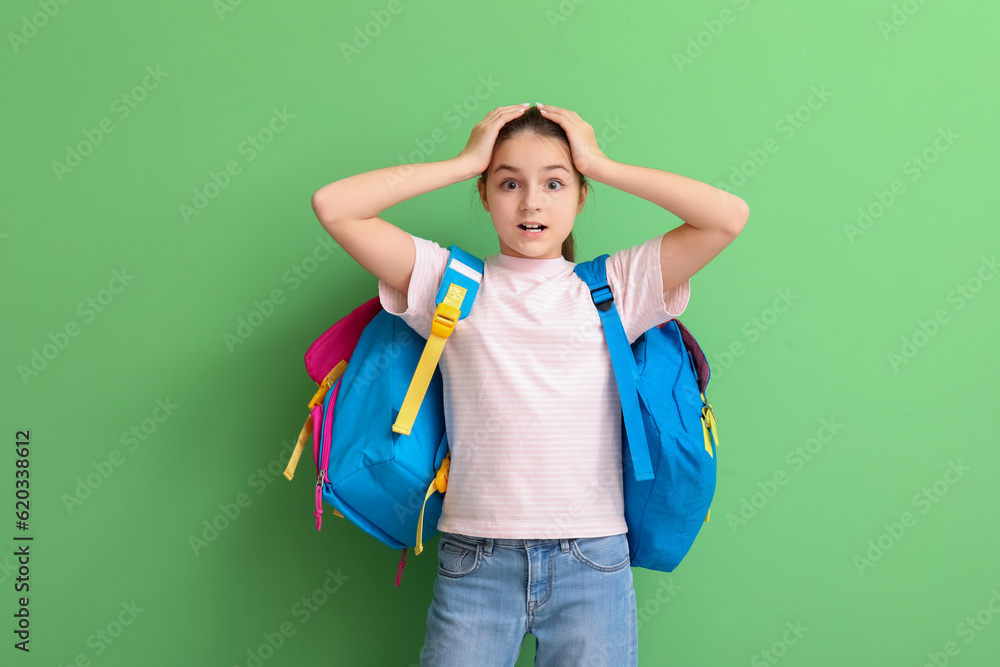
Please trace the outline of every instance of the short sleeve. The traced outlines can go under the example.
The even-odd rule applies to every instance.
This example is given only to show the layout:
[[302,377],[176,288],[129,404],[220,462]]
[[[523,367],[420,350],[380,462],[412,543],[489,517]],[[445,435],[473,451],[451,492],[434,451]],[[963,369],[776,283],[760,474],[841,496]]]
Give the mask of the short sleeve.
[[666,291],[662,291],[662,275],[660,263],[660,235],[634,247],[614,253],[607,259],[607,276],[628,341],[631,343],[647,330],[682,314],[686,308],[690,294],[690,278]]
[[391,314],[399,316],[422,337],[427,338],[430,334],[431,324],[436,306],[436,295],[446,268],[450,252],[436,243],[410,234],[415,246],[414,265],[407,292],[405,294],[380,279],[378,285],[380,302],[383,308]]

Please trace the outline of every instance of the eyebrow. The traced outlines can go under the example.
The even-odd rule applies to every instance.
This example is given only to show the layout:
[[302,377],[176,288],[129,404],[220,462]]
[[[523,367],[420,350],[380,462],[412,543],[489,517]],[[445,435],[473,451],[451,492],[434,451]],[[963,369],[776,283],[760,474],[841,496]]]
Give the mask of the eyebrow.
[[[519,169],[513,167],[508,165],[500,165],[496,167],[495,172],[498,172],[505,169],[517,174],[521,173]],[[568,169],[561,165],[548,165],[550,166],[543,167],[541,171],[548,171],[552,170],[561,169],[568,172]]]

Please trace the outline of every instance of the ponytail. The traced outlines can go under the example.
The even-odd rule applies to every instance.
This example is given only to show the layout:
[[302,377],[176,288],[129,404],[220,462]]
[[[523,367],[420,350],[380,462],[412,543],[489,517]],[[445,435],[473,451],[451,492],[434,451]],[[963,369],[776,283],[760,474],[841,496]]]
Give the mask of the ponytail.
[[575,262],[575,254],[576,246],[572,231],[571,231],[568,237],[563,242],[561,251],[564,258],[571,262]]

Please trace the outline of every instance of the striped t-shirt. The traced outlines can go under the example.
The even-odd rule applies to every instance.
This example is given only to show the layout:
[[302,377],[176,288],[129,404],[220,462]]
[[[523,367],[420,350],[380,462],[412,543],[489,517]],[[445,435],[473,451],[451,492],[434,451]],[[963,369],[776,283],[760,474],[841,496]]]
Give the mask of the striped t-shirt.
[[[622,486],[621,406],[603,328],[586,284],[574,274],[574,264],[565,259],[524,259],[501,254],[487,257],[480,287],[469,317],[459,321],[445,346],[440,362],[451,464],[438,530],[482,537],[526,539],[594,537],[627,533]],[[629,343],[648,329],[683,313],[691,293],[689,280],[663,293],[658,236],[640,245],[611,254],[607,262],[607,276]],[[429,336],[436,296],[450,253],[434,242],[414,236],[415,261],[407,295],[380,281],[379,294],[383,308],[402,319],[423,337]]]

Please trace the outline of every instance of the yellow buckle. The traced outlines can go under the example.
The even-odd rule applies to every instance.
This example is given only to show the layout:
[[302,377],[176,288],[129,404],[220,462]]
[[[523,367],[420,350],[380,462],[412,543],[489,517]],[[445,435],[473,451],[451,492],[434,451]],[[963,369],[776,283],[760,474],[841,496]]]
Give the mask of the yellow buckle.
[[432,323],[431,332],[432,334],[442,338],[448,338],[454,329],[461,313],[460,309],[443,302],[437,306]]
[[714,453],[712,444],[714,439],[715,448],[718,444],[718,429],[713,409],[710,404],[706,404],[702,409],[701,419],[703,427],[703,432],[705,449],[710,456],[714,457]]
[[347,366],[346,360],[341,360],[327,375],[320,384],[318,389],[308,404],[310,410],[317,405],[321,405],[325,401],[325,397],[329,389],[344,372]]
[[450,466],[450,452],[443,458],[441,466],[436,473],[434,482],[438,490],[442,493],[446,492],[447,488]]

